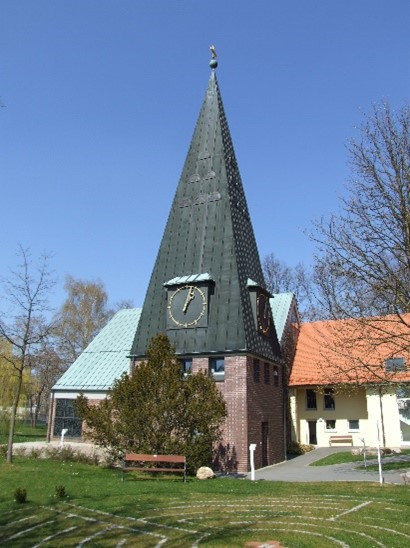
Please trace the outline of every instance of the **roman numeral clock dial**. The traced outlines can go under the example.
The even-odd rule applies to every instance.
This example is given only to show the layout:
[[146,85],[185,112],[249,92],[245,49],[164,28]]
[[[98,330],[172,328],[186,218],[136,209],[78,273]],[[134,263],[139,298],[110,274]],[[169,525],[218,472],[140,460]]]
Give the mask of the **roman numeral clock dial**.
[[202,327],[206,325],[207,297],[205,293],[200,287],[193,285],[184,285],[169,293],[168,300],[168,325],[172,328],[185,328]]

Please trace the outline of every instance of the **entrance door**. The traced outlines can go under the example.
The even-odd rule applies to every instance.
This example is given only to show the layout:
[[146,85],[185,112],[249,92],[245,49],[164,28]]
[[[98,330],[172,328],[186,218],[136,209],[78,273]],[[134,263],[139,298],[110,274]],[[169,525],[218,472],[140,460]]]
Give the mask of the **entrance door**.
[[308,421],[309,442],[309,444],[316,445],[317,445],[317,435],[316,431],[317,425],[317,421]]
[[268,466],[268,443],[269,429],[268,422],[262,422],[261,425],[261,437],[262,463],[262,467]]

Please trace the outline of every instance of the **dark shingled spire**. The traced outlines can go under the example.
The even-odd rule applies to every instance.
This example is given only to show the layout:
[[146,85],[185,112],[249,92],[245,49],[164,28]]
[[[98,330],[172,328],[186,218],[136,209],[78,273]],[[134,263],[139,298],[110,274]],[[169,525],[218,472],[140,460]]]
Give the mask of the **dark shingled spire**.
[[[265,286],[257,247],[237,163],[217,81],[215,70],[212,70],[208,86],[162,240],[147,292],[131,355],[138,357],[144,356],[150,339],[158,333],[166,332],[178,353],[183,355],[219,353],[251,353],[274,360],[279,354],[279,344],[273,327],[268,338],[257,331],[248,280],[261,287]],[[212,280],[208,286],[207,326],[169,329],[168,308],[169,290],[163,285],[177,277],[182,284],[185,276],[206,275]]]

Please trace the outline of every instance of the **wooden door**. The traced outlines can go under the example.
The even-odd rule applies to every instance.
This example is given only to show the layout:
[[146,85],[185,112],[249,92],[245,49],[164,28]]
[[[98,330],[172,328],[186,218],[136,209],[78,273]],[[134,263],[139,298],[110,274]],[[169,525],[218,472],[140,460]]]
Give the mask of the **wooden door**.
[[317,422],[316,420],[314,421],[308,421],[309,442],[309,444],[316,445],[317,445]]

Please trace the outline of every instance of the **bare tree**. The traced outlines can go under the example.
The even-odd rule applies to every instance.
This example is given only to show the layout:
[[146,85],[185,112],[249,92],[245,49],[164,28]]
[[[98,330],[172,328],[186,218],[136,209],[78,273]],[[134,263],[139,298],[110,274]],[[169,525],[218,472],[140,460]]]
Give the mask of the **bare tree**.
[[37,424],[38,419],[41,411],[47,414],[47,404],[52,387],[65,370],[64,362],[54,347],[51,339],[47,337],[41,344],[37,351],[30,357],[30,379],[26,387],[26,393],[30,414],[31,423],[34,428]]
[[2,304],[7,306],[7,310],[3,308],[0,318],[0,336],[11,345],[12,353],[4,353],[2,357],[13,367],[16,378],[15,391],[12,403],[9,432],[7,459],[8,464],[12,462],[13,445],[16,419],[22,389],[24,372],[30,367],[31,358],[41,343],[50,333],[53,325],[45,319],[45,313],[49,311],[48,296],[54,284],[49,268],[49,257],[45,254],[40,258],[36,267],[32,263],[29,251],[20,246],[18,251],[19,263],[17,269],[11,272],[10,276],[2,280],[3,291]]
[[[395,114],[386,102],[380,106],[376,106],[361,128],[361,140],[351,140],[349,151],[354,177],[348,188],[348,196],[341,200],[341,212],[317,223],[313,237],[317,244],[317,255],[315,269],[315,278],[318,285],[322,304],[330,318],[360,317],[390,314],[399,315],[410,310],[410,108],[406,106]],[[401,321],[408,324],[403,317]]]
[[96,335],[106,324],[111,317],[113,313],[107,306],[108,297],[104,285],[101,281],[87,281],[76,279],[71,276],[67,276],[65,286],[67,297],[56,318],[56,341],[59,353],[67,366],[74,362]]
[[310,321],[321,317],[321,312],[315,297],[315,288],[311,274],[308,270],[302,263],[298,263],[295,267],[290,267],[284,262],[279,259],[272,252],[262,260],[262,267],[268,290],[272,293],[283,293],[290,292],[294,293],[297,299],[299,311],[303,319]]
[[351,141],[349,149],[353,178],[348,187],[347,197],[341,200],[340,212],[316,223],[313,238],[317,244],[315,267],[315,280],[318,290],[317,294],[327,318],[343,320],[335,323],[332,332],[328,332],[321,345],[323,355],[320,361],[324,378],[329,378],[329,384],[347,385],[351,389],[352,385],[360,386],[367,381],[379,387],[381,414],[382,410],[382,393],[390,385],[398,386],[402,382],[408,382],[408,363],[410,355],[410,112],[408,105],[394,113],[387,102],[375,107],[361,127],[360,139]]

